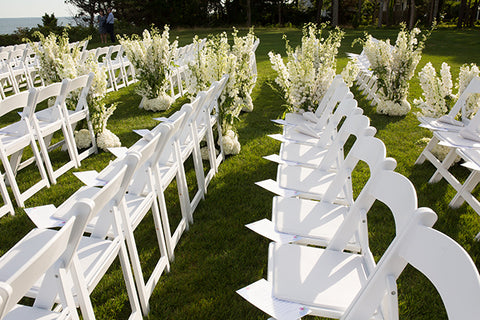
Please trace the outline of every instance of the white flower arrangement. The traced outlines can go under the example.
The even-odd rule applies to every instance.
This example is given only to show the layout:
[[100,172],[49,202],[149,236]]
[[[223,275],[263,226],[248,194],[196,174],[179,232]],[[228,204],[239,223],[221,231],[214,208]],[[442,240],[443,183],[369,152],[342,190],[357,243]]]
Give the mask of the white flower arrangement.
[[172,97],[165,93],[161,93],[158,97],[151,99],[149,99],[145,97],[142,98],[141,107],[145,109],[145,110],[158,111],[163,111],[168,109],[173,104],[174,100]]
[[116,147],[120,147],[121,143],[118,137],[108,129],[104,129],[104,131],[103,131],[97,135],[97,146],[101,149],[108,152],[108,148]]
[[[206,40],[205,45],[201,46],[201,41],[196,37],[192,40],[198,49],[195,53],[195,58],[189,62],[188,68],[185,73],[186,79],[185,78],[186,89],[192,98],[201,90],[206,90],[212,83],[221,79],[224,74],[228,74],[229,77],[224,90],[220,96],[219,107],[219,115],[223,135],[226,136],[230,129],[235,128],[235,123],[239,120],[238,116],[242,110],[253,111],[253,103],[251,95],[256,80],[251,63],[256,38],[252,28],[245,37],[238,36],[238,32],[235,28],[233,32],[233,46],[230,46],[226,32],[211,36]],[[235,154],[240,151],[240,147],[238,137],[227,140],[231,141],[235,140],[237,142],[232,145],[229,141],[229,146],[235,145],[234,151],[238,151],[235,153],[231,152],[228,154]],[[227,147],[228,151],[232,149]]]
[[395,45],[391,45],[389,39],[384,41],[374,39],[371,35],[367,35],[366,40],[356,40],[363,44],[363,49],[370,63],[373,72],[377,79],[377,83],[379,88],[379,101],[376,112],[394,116],[405,115],[410,111],[410,106],[407,100],[410,79],[413,77],[415,70],[421,58],[422,51],[425,45],[425,41],[433,29],[424,34],[422,40],[418,41],[417,36],[422,32],[417,27],[409,31],[403,23],[400,32],[398,33]]
[[287,63],[285,64],[281,56],[272,52],[268,54],[273,68],[277,74],[275,81],[277,85],[281,88],[285,101],[290,105],[293,111],[306,110],[311,111],[316,107],[331,83],[336,73],[336,58],[344,33],[338,27],[329,32],[326,38],[323,37],[322,32],[325,25],[321,25],[319,29],[315,24],[310,23],[304,26],[301,45],[294,50],[289,44],[288,40],[284,37],[286,41]]
[[39,38],[39,42],[37,43],[27,40],[34,51],[39,62],[40,67],[38,69],[40,77],[48,84],[59,82],[66,78],[70,78],[73,79],[79,75],[77,68],[78,62],[80,58],[80,50],[79,46],[75,46],[71,50],[69,44],[69,39],[65,30],[61,36],[51,33],[46,37],[37,30],[32,36]]
[[[436,70],[429,61],[418,74],[420,85],[423,91],[422,95],[425,100],[421,98],[414,100],[414,104],[420,109],[416,116],[422,116],[438,118],[447,113],[455,103],[471,81],[475,76],[479,76],[480,72],[479,68],[475,64],[469,65],[464,65],[460,68],[458,77],[456,82],[457,94],[453,94],[452,90],[453,86],[450,70],[450,66],[446,63],[442,63],[440,71],[440,76],[438,76]],[[480,105],[480,94],[472,94],[467,99],[465,107],[466,117],[471,118],[476,112]]]
[[162,33],[157,29],[153,27],[151,31],[145,30],[144,31],[141,39],[138,35],[134,35],[130,38],[126,37],[118,39],[124,48],[127,56],[135,68],[137,80],[139,80],[136,88],[136,92],[143,97],[150,99],[155,99],[166,94],[169,87],[169,81],[171,74],[171,68],[174,64],[174,58],[176,54],[178,43],[177,39],[170,44],[169,37],[169,28],[166,24]]
[[238,140],[238,135],[232,130],[230,129],[226,131],[226,132],[223,136],[221,141],[218,142],[222,144],[222,145],[225,155],[235,155],[240,153],[241,147],[241,146]]
[[348,87],[352,87],[352,86],[358,75],[359,71],[360,71],[357,63],[357,59],[355,58],[356,59],[349,60],[347,64],[344,68],[341,73],[341,75],[344,81],[347,85]]
[[87,148],[92,144],[92,142],[89,130],[87,129],[82,129],[79,131],[75,131],[75,136],[74,134],[75,140],[75,142],[78,149],[82,149]]

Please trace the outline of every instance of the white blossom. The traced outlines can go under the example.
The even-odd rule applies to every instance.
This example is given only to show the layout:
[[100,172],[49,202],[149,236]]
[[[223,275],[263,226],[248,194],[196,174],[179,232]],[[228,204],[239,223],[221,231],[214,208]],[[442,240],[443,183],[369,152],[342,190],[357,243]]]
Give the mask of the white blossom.
[[92,143],[92,138],[91,138],[89,130],[85,129],[81,129],[80,131],[75,131],[75,135],[74,135],[77,148],[81,149],[88,148]]
[[115,147],[120,147],[121,143],[118,137],[108,129],[104,129],[104,131],[103,131],[97,135],[97,146],[101,149],[108,152],[108,148]]

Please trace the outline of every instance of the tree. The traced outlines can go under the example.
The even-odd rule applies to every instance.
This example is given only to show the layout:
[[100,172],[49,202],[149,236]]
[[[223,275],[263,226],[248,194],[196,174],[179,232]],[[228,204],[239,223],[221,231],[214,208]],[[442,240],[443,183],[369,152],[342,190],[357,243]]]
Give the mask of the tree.
[[65,3],[75,5],[80,11],[77,17],[83,19],[83,21],[87,22],[90,27],[93,27],[94,23],[95,15],[100,9],[105,9],[113,4],[111,0],[104,1],[100,0],[65,0]]

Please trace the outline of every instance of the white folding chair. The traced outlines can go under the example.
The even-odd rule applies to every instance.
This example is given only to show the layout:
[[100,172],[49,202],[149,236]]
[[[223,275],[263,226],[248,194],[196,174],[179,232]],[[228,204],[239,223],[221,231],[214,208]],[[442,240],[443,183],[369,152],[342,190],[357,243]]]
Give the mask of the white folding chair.
[[[35,97],[37,93],[35,89],[32,89],[27,92],[24,92],[11,96],[0,102],[0,117],[15,111],[21,112],[21,120],[0,129],[0,157],[5,171],[5,175],[14,195],[16,202],[19,207],[24,207],[24,202],[44,187],[50,186],[45,168],[40,153],[36,144],[31,122],[32,112],[35,101]],[[16,179],[16,175],[18,171],[30,165],[34,160],[40,175],[40,180],[30,186],[24,191],[20,190],[19,183]],[[34,156],[22,162],[22,155],[25,148],[30,147]],[[19,181],[23,188],[27,181]],[[28,184],[35,178],[30,175]]]
[[[60,83],[56,83],[40,88],[34,88],[37,92],[32,106],[33,112],[31,123],[37,140],[40,146],[40,149],[51,183],[55,184],[58,177],[65,173],[72,168],[78,167],[76,146],[68,127],[61,107],[65,104],[66,96],[70,82],[67,78]],[[54,168],[53,162],[51,161],[50,152],[65,145],[68,155],[68,160],[59,166],[58,168]],[[41,102],[47,102],[52,99],[56,100],[52,106],[36,112],[36,110]],[[57,153],[55,164],[57,165],[62,162],[61,160],[63,153]],[[63,137],[57,137],[56,134],[62,132]]]
[[[71,265],[76,263],[74,255],[87,220],[92,210],[92,203],[86,199],[76,203],[71,209],[72,216],[59,231],[47,229],[33,229],[14,246],[0,258],[0,319],[79,319],[74,298],[72,294],[73,281],[70,275]],[[27,293],[30,288],[37,284],[42,277],[39,292],[32,306],[17,304]],[[57,296],[61,305],[61,312],[58,308],[54,309]]]
[[11,74],[12,79],[15,83],[18,90],[22,87],[28,89],[33,87],[33,84],[26,67],[24,61],[24,49],[18,49],[9,52],[8,62]]
[[122,49],[120,52],[118,56],[120,59],[122,65],[122,69],[124,74],[126,85],[129,85],[135,82],[136,82],[136,77],[135,70],[131,62],[125,54],[123,46],[122,45]]
[[[192,105],[186,104],[178,111],[168,118],[168,122],[171,126],[171,137],[162,152],[158,154],[156,174],[157,197],[159,204],[166,242],[167,249],[171,262],[174,258],[174,249],[184,231],[188,229],[189,221],[193,221],[184,166],[183,164],[180,143],[179,141],[183,131],[188,125],[189,118],[192,112]],[[165,196],[165,191],[175,177],[176,179],[182,216],[172,234]]]
[[[390,170],[380,170],[376,174],[368,191],[361,196],[363,198],[355,210],[350,210],[344,221],[328,245],[326,249],[293,244],[282,245],[273,243],[269,247],[268,280],[272,285],[271,292],[264,292],[278,299],[299,303],[312,311],[312,315],[334,318],[344,318],[346,310],[355,304],[355,300],[370,283],[381,267],[383,260],[388,260],[392,253],[396,248],[396,243],[401,241],[408,232],[415,229],[422,221],[422,213],[434,213],[428,209],[417,209],[417,198],[413,184],[405,177]],[[392,213],[395,221],[396,231],[396,237],[377,266],[368,245],[368,233],[361,234],[362,252],[358,254],[343,251],[363,220],[366,219],[366,212],[363,208],[364,204],[368,208],[375,199],[384,203]],[[383,279],[381,297],[375,301],[375,307],[368,316],[359,318],[370,318],[376,310],[378,314],[399,312],[396,304],[396,291],[395,277],[391,279]],[[380,308],[381,301],[386,292],[382,290],[385,285],[390,286],[388,292],[394,292],[395,296],[386,296],[385,301],[385,306]],[[427,218],[425,222],[430,226],[436,221]],[[400,264],[400,272],[406,264]]]
[[5,98],[5,92],[13,92],[13,94],[19,93],[20,91],[18,87],[17,83],[12,76],[12,74],[9,62],[9,51],[2,51],[0,54],[0,76],[1,92],[2,98]]
[[[61,220],[69,219],[72,215],[71,210],[72,206],[81,199],[87,198],[94,202],[93,210],[89,223],[88,234],[81,238],[76,254],[79,264],[74,264],[72,273],[75,285],[77,301],[79,305],[84,319],[95,319],[93,308],[89,296],[117,257],[120,261],[131,308],[131,314],[129,319],[141,319],[141,309],[136,290],[127,250],[120,211],[125,199],[125,193],[135,171],[140,157],[137,152],[130,152],[122,160],[111,163],[115,168],[110,167],[109,174],[103,177],[106,183],[102,188],[94,187],[82,187],[53,212],[47,212],[47,216],[54,219]],[[29,293],[29,297],[36,297],[39,293],[38,288],[34,287]]]
[[113,82],[114,77],[113,77],[109,63],[109,59],[108,56],[110,48],[108,47],[99,47],[101,48],[97,48],[95,54],[95,58],[98,63],[100,68],[104,68],[105,71],[107,75],[107,92],[111,92],[111,91],[115,90],[115,88]]
[[45,85],[44,80],[40,77],[39,70],[40,67],[38,58],[35,52],[30,46],[26,46],[28,47],[24,49],[23,57],[23,61],[28,75],[28,78],[30,78],[32,87],[36,85],[34,84],[40,84],[38,85],[43,86]]
[[[276,231],[296,235],[301,237],[298,243],[311,244],[326,246],[334,236],[350,210],[363,210],[366,215],[374,201],[366,204],[365,199],[369,193],[370,186],[375,184],[376,173],[385,170],[394,170],[396,163],[394,159],[386,158],[386,149],[382,141],[374,137],[366,136],[359,139],[348,155],[343,170],[338,171],[332,184],[321,201],[314,201],[306,199],[278,197],[273,198],[272,221]],[[339,195],[345,182],[351,176],[351,172],[359,160],[365,162],[369,167],[370,175],[360,194],[350,206],[334,203]],[[349,241],[346,248],[359,253],[362,249],[358,232],[357,231]],[[360,227],[366,227],[366,218],[359,225],[359,233],[362,231]]]
[[[65,103],[61,104],[62,113],[67,125],[68,132],[71,140],[74,145],[73,150],[76,157],[77,166],[81,166],[81,161],[90,155],[98,152],[94,130],[90,118],[89,108],[87,98],[95,75],[91,73],[88,75],[84,75],[71,80],[68,87],[67,95],[73,92],[80,90],[76,104],[75,110],[68,109]],[[91,146],[87,148],[80,153],[79,152],[75,142],[74,133],[77,124],[84,120],[85,120],[90,136],[91,142]]]
[[123,50],[121,45],[115,45],[109,47],[109,51],[107,55],[108,62],[110,70],[112,77],[114,89],[116,91],[121,88],[126,86],[127,82],[123,63],[123,59],[122,54],[123,56]]
[[[211,97],[207,97],[206,101],[208,102],[205,106],[206,108],[202,111],[204,116],[204,123],[209,124],[206,128],[206,132],[205,134],[209,156],[210,170],[205,179],[207,186],[217,171],[221,163],[225,158],[222,140],[222,125],[219,116],[219,109],[218,100],[224,89],[228,80],[229,75],[225,73],[219,81],[215,82],[215,91]],[[219,144],[220,153],[217,157],[216,151],[214,134],[213,129],[216,128]],[[199,129],[203,130],[205,124],[199,123]],[[201,133],[202,137],[203,133]]]
[[[169,271],[170,267],[168,254],[166,246],[165,237],[163,232],[164,228],[157,199],[157,189],[155,175],[158,174],[157,169],[157,159],[172,135],[171,125],[167,123],[162,123],[129,148],[129,152],[135,151],[141,155],[137,168],[133,176],[132,181],[128,188],[125,196],[125,200],[120,208],[126,242],[143,313],[146,317],[149,312],[149,298],[164,271]],[[146,281],[142,270],[140,258],[135,240],[134,231],[150,210],[152,211],[160,254],[154,269]],[[108,166],[103,172],[99,174],[99,179],[105,179],[101,176],[110,175]]]

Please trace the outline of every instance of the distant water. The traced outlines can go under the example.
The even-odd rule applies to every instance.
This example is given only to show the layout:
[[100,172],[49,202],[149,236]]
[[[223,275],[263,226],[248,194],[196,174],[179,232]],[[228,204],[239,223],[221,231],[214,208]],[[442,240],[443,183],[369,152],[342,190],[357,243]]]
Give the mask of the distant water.
[[[37,25],[42,25],[42,17],[32,17],[30,18],[0,18],[0,34],[11,34],[15,32],[18,27],[26,27],[28,28],[37,27]],[[65,26],[68,24],[73,26],[76,25],[75,21],[70,17],[57,17],[59,26]]]

